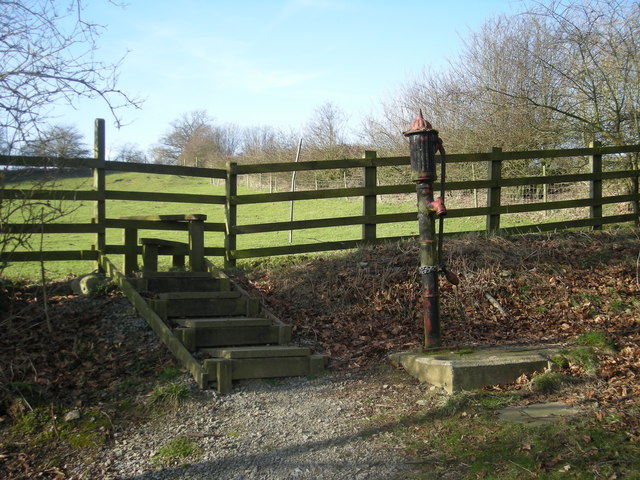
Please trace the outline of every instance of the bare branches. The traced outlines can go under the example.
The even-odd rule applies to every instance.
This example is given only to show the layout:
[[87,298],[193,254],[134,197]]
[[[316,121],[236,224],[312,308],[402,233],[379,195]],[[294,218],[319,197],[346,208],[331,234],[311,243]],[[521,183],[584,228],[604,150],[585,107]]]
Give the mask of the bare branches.
[[84,6],[82,0],[68,0],[64,2],[53,0],[24,0],[19,2],[0,0],[0,78],[0,130],[4,130],[6,142],[11,149],[37,132],[42,121],[46,119],[53,106],[61,103],[72,104],[80,98],[93,98],[101,100],[108,106],[117,125],[121,124],[120,109],[127,107],[139,107],[141,102],[117,87],[119,62],[109,63],[99,61],[94,57],[98,51],[97,40],[103,27],[87,20],[83,14]]

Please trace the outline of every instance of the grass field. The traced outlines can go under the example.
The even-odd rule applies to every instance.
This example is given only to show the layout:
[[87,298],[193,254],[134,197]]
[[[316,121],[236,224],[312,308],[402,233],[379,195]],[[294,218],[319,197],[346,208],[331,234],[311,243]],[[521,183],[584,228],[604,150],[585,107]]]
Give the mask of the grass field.
[[[132,173],[113,173],[107,175],[107,190],[224,195],[224,186],[211,184],[210,179],[178,176]],[[109,200],[106,206],[107,219],[136,215],[171,214],[195,213],[208,215],[208,222],[224,222],[224,206],[217,205]],[[362,200],[357,197],[296,201],[294,207],[294,220],[302,220],[362,215]],[[238,225],[289,221],[290,202],[278,202],[265,204],[242,205],[238,206]],[[293,244],[305,244],[329,241],[353,240],[361,238],[361,225],[300,230],[293,231]],[[90,249],[95,240],[94,234],[50,234],[43,237],[44,250],[63,250]],[[237,249],[289,245],[289,231],[255,234],[238,235]],[[93,262],[80,261],[76,262],[46,262],[47,278],[59,278],[88,272],[94,267]],[[567,213],[556,212],[552,214],[504,215],[502,222],[504,227],[543,222],[559,221],[567,218]],[[65,202],[71,213],[58,221],[62,223],[90,223],[93,216],[93,202]],[[377,225],[377,237],[382,238],[417,234],[417,221]],[[415,202],[410,195],[399,198],[378,202],[378,214],[415,212]],[[448,219],[445,223],[445,232],[484,230],[485,218],[480,216]],[[33,262],[11,264],[4,272],[6,277],[31,279],[39,277],[40,265]],[[92,190],[91,178],[70,178],[58,180],[55,188],[69,190]],[[186,232],[143,231],[138,236],[160,236],[168,240],[186,241]],[[205,242],[208,247],[223,247],[224,239],[222,232],[205,232]],[[107,229],[106,244],[122,244],[122,229]],[[35,235],[32,239],[32,248],[38,250],[41,238]],[[239,195],[257,192],[240,186]],[[450,209],[458,206],[447,200]],[[19,188],[21,184],[13,184],[9,188]],[[217,264],[222,259],[213,259]]]

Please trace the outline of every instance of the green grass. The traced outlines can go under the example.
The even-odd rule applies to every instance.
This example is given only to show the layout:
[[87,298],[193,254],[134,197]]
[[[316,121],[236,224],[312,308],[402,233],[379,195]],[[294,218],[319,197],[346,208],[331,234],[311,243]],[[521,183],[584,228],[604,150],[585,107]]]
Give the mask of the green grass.
[[150,398],[151,404],[162,407],[176,407],[190,397],[190,392],[188,388],[183,385],[175,384],[167,384],[159,387],[151,393]]
[[185,459],[199,455],[201,451],[194,441],[185,437],[178,437],[169,441],[163,446],[151,457],[152,463],[158,466],[175,464],[176,463],[182,463]]
[[[107,175],[107,189],[111,190],[224,195],[224,186],[211,184],[210,179],[167,175],[132,173],[112,173]],[[208,222],[224,222],[224,209],[223,205],[173,203],[169,202],[144,202],[109,200],[106,204],[107,219],[136,215],[196,213],[208,215]],[[362,215],[362,203],[359,197],[295,201],[294,220],[303,220],[355,216]],[[238,225],[289,221],[290,201],[264,204],[238,205]],[[293,245],[333,241],[360,240],[363,228],[359,225],[350,226],[297,230],[293,232]],[[95,234],[50,234],[43,237],[45,250],[71,250],[90,249],[95,242]],[[238,249],[289,245],[289,231],[238,235],[237,244]],[[86,273],[95,267],[94,262],[88,261],[70,262],[46,262],[47,278],[57,278]],[[61,223],[90,223],[93,216],[93,202],[63,202],[66,206],[75,211],[57,221]],[[377,226],[377,237],[409,236],[417,234],[417,221],[399,223],[381,224]],[[484,230],[485,217],[448,218],[445,223],[445,232]],[[6,277],[35,279],[40,277],[40,265],[33,262],[11,264],[4,272]],[[415,202],[411,195],[406,195],[406,201],[378,202],[377,209],[379,214],[410,212],[416,211]],[[89,177],[57,180],[57,188],[68,190],[92,190],[92,181]],[[160,236],[168,240],[187,241],[185,232],[168,232],[140,230],[139,237]],[[505,215],[502,221],[502,227],[521,225],[537,221],[523,215]],[[223,246],[224,238],[221,232],[205,232],[205,242],[207,246]],[[106,244],[122,245],[122,229],[108,229],[106,233]],[[257,192],[240,185],[238,194],[249,194]],[[557,214],[543,218],[545,222],[562,220]],[[39,237],[34,235],[32,243],[34,248],[39,245]],[[169,258],[162,257],[164,268],[169,266]],[[10,188],[19,188],[22,184],[14,184]],[[217,263],[221,263],[221,259],[212,259]]]
[[608,417],[602,422],[587,414],[572,419],[546,424],[524,424],[497,420],[496,411],[501,408],[520,404],[524,397],[513,393],[468,392],[452,396],[439,408],[423,413],[399,417],[388,416],[377,421],[383,422],[416,465],[411,474],[403,475],[404,480],[434,480],[439,478],[476,479],[492,479],[537,478],[545,479],[584,478],[636,478],[640,467],[640,447],[622,430],[614,428],[617,419]]

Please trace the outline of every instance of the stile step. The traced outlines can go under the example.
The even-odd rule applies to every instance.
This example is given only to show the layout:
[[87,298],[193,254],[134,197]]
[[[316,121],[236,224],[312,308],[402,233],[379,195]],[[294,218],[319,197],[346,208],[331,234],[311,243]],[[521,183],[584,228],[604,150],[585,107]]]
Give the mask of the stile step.
[[263,358],[282,357],[301,357],[310,355],[310,348],[289,346],[252,346],[250,347],[201,348],[199,350],[213,357],[232,359]]
[[229,317],[225,318],[222,317],[218,318],[202,318],[174,319],[173,321],[180,326],[194,328],[210,328],[233,327],[244,327],[269,326],[273,324],[272,320],[264,318],[236,317]]
[[261,306],[259,299],[239,297],[231,298],[217,297],[219,298],[204,298],[200,297],[196,299],[190,298],[173,299],[169,300],[165,299],[152,299],[148,301],[149,304],[162,319],[190,317],[227,317],[238,316],[257,317],[260,312]]
[[143,272],[142,278],[146,279],[153,278],[192,278],[196,279],[209,278],[214,278],[211,273],[206,272],[178,271],[172,272]]
[[292,328],[288,325],[272,325],[268,326],[242,327],[200,328],[178,328],[174,329],[174,334],[190,351],[194,351],[199,348],[214,347],[246,346],[253,345],[283,345],[290,341]]
[[161,300],[166,300],[170,301],[175,300],[197,300],[220,299],[237,299],[243,295],[237,291],[189,291],[187,292],[167,292],[158,294],[158,298]]
[[186,277],[153,277],[140,279],[142,287],[145,290],[156,293],[185,292],[193,292],[204,291],[208,292],[215,291],[230,291],[230,281],[225,278],[215,278],[210,276],[206,277]]
[[[310,355],[298,357],[283,357],[236,359],[222,359],[216,358],[204,360],[204,367],[211,379],[217,378],[220,386],[225,389],[230,389],[230,380],[235,380],[255,378],[271,378],[291,376],[300,376],[321,373],[325,364],[325,358],[321,355]],[[224,372],[219,368],[224,365]],[[228,378],[230,372],[231,379]]]

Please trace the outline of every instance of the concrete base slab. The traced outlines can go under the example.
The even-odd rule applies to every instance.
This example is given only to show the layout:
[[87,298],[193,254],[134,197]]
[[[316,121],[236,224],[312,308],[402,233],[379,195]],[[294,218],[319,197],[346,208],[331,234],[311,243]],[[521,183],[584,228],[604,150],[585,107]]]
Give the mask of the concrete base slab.
[[522,375],[542,371],[550,367],[550,359],[562,349],[558,346],[503,346],[499,347],[453,350],[441,349],[423,352],[419,351],[394,353],[389,357],[391,361],[404,367],[407,372],[420,380],[442,388],[451,393],[464,390],[472,390],[492,385],[512,382]]
[[513,422],[532,424],[541,424],[554,422],[574,416],[580,413],[579,409],[560,402],[549,402],[549,403],[526,405],[528,406],[520,406],[508,407],[498,411],[498,416],[501,420]]

